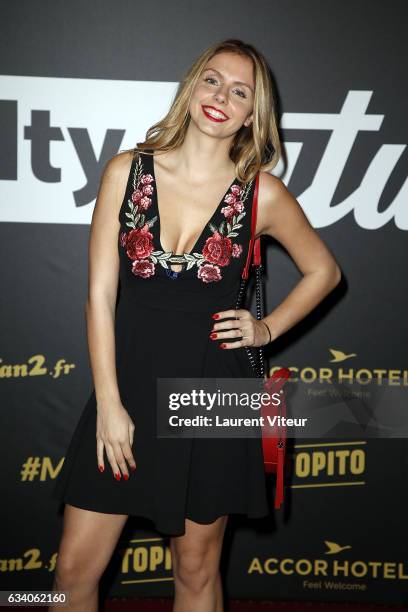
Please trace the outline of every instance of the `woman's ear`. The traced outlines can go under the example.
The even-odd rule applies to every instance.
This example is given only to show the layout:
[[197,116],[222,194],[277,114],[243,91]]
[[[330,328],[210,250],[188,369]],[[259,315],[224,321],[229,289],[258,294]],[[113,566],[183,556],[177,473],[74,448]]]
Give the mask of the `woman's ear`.
[[246,120],[245,120],[243,125],[246,127],[249,127],[251,124],[253,120],[253,114],[252,112]]

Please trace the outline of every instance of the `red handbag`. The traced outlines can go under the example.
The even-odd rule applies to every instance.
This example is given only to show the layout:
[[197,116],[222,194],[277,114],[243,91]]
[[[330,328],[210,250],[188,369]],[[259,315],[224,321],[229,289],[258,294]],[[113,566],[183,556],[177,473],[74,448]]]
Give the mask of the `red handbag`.
[[[263,387],[270,397],[269,403],[262,406],[261,413],[263,417],[262,436],[262,443],[265,473],[276,474],[275,503],[275,509],[279,509],[284,497],[284,475],[286,428],[279,417],[286,417],[286,404],[283,386],[291,375],[289,368],[281,368],[273,373],[270,377],[265,377],[265,367],[263,347],[244,347],[256,376],[264,380]],[[259,171],[256,177],[252,209],[251,233],[246,263],[241,276],[241,281],[236,304],[236,309],[241,308],[249,273],[250,263],[255,270],[256,310],[256,320],[262,319],[264,310],[261,286],[261,273],[262,269],[260,243],[261,236],[255,238],[255,233],[258,201]],[[276,397],[280,397],[280,401],[275,404]],[[276,416],[275,423],[267,418],[272,419]]]

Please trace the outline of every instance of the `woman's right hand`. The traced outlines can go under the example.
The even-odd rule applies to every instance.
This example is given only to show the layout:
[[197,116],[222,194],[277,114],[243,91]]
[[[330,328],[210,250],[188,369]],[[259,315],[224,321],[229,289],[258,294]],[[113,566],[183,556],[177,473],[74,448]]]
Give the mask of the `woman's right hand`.
[[115,478],[120,481],[121,473],[126,481],[129,477],[126,460],[133,471],[136,469],[136,463],[131,449],[135,427],[134,424],[127,411],[120,402],[116,403],[109,402],[109,404],[97,405],[97,429],[96,433],[97,445],[97,458],[100,471],[104,471],[104,448],[105,450]]

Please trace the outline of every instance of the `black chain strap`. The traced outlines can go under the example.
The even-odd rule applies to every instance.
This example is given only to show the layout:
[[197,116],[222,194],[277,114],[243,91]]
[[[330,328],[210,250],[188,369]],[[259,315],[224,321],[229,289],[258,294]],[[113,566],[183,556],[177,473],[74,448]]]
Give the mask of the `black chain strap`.
[[[252,347],[244,346],[252,367],[257,377],[263,379],[265,373],[264,352],[262,346],[258,347]],[[261,265],[255,265],[255,283],[256,305],[256,316],[257,320],[261,320],[263,318],[264,312],[262,296]],[[238,293],[236,305],[236,309],[243,307],[242,305],[247,283],[247,279],[241,277],[241,281]]]

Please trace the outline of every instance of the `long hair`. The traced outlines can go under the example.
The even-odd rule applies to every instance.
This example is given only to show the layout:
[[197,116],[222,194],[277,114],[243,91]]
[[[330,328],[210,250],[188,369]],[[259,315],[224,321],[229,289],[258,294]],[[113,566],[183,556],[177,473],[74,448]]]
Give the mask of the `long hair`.
[[222,52],[232,52],[249,58],[253,61],[255,84],[253,115],[253,122],[248,126],[242,126],[235,136],[228,154],[235,165],[236,176],[240,181],[247,182],[254,178],[259,170],[269,170],[275,167],[281,156],[281,149],[276,112],[276,103],[270,69],[263,55],[253,46],[236,39],[227,39],[211,46],[200,54],[181,81],[167,115],[148,129],[144,142],[139,143],[130,151],[149,153],[148,148],[157,151],[169,151],[178,147],[183,143],[190,120],[189,106],[192,93],[208,61],[215,55]]

